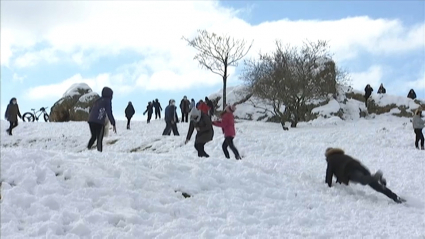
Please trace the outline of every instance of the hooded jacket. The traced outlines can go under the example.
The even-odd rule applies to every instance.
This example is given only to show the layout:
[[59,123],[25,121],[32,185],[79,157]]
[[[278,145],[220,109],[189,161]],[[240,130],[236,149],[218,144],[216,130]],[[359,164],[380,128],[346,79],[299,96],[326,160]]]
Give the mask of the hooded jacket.
[[20,113],[18,104],[13,104],[12,102],[17,99],[16,98],[12,98],[9,103],[6,109],[5,116],[6,120],[11,121],[9,122],[14,122],[18,121],[18,117],[21,118],[21,113]]
[[[191,118],[190,122],[189,129],[186,139],[190,140],[191,137],[195,128],[199,129],[197,132],[196,136],[195,143],[206,143],[212,140],[214,135],[214,132],[212,127],[212,123],[210,117],[206,114],[196,109],[193,109],[191,113]],[[194,118],[195,114],[196,112],[196,118],[195,116]]]
[[221,121],[215,121],[211,123],[215,126],[221,127],[225,137],[235,137],[236,134],[235,129],[234,120],[234,116],[231,110],[227,107],[226,106],[226,111],[222,114]]
[[135,114],[135,110],[131,102],[130,102],[126,108],[125,110],[125,114],[126,118],[130,118]]
[[113,90],[108,87],[104,87],[102,91],[102,95],[99,99],[94,102],[89,114],[89,118],[88,122],[93,123],[101,124],[104,125],[106,120],[106,116],[108,116],[108,118],[112,126],[115,126],[115,120],[112,113],[112,102]]

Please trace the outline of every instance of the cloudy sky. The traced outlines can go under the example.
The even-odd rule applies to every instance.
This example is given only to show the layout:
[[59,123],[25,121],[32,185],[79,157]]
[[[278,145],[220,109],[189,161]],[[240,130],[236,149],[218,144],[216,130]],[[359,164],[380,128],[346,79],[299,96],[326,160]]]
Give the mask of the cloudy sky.
[[[247,57],[256,57],[259,52],[268,52],[274,49],[276,39],[298,46],[304,40],[328,40],[337,63],[351,74],[353,87],[361,90],[368,83],[377,90],[380,83],[384,84],[388,93],[405,96],[410,88],[414,88],[419,98],[425,98],[425,1],[237,1],[38,1],[1,1],[1,108],[3,113],[11,97],[17,97],[22,112],[43,106],[52,106],[73,83],[85,82],[97,93],[106,85],[114,89],[113,109],[116,118],[123,118],[127,101],[132,101],[136,108],[136,117],[140,119],[148,101],[158,97],[164,106],[173,97],[178,103],[184,95],[197,100],[217,91],[221,88],[222,81],[220,77],[200,67],[193,59],[196,51],[188,46],[182,37],[194,38],[197,29],[205,29],[220,34],[226,34],[249,41],[254,40],[254,44]],[[244,65],[240,64],[237,68],[231,68],[229,86],[242,84],[238,74]]]

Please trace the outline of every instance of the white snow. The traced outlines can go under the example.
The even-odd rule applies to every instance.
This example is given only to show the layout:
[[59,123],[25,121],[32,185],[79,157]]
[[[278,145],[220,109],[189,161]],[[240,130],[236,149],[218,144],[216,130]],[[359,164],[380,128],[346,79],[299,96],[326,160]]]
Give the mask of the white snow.
[[100,95],[95,92],[91,92],[87,93],[83,95],[79,98],[79,102],[87,102],[91,101],[94,97],[100,97],[98,96]]
[[[298,128],[283,131],[280,124],[242,121],[236,124],[237,134],[235,142],[244,159],[240,161],[225,158],[221,149],[223,138],[220,128],[215,128],[214,140],[205,146],[210,158],[198,158],[193,147],[194,135],[189,144],[183,145],[189,124],[177,124],[181,136],[161,136],[165,123],[161,120],[154,120],[149,124],[138,121],[132,122],[132,130],[126,130],[124,121],[117,121],[117,134],[112,133],[104,141],[104,153],[85,150],[90,134],[87,122],[47,123],[20,123],[11,136],[6,135],[7,121],[1,121],[1,238],[292,238],[421,238],[425,234],[424,199],[425,152],[414,149],[414,136],[409,119],[390,116],[377,116],[372,120],[361,119],[350,121],[343,121],[337,117],[326,119],[322,118],[306,123],[299,123]],[[390,188],[396,193],[409,199],[410,204],[400,205],[368,187],[335,185],[331,189],[324,183],[326,166],[323,152],[330,146],[343,148],[348,154],[360,159],[371,171],[382,170]],[[180,192],[191,194],[191,198],[184,198]]]
[[69,87],[67,91],[63,94],[63,98],[64,97],[70,96],[71,97],[75,95],[78,95],[78,89],[88,90],[90,92],[93,90],[85,83],[75,83]]

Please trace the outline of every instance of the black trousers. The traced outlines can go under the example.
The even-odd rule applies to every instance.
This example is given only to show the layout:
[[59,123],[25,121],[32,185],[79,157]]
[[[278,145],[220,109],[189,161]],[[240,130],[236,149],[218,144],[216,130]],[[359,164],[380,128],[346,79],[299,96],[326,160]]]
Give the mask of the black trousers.
[[415,134],[416,136],[415,143],[415,147],[419,148],[418,147],[419,143],[420,140],[420,142],[421,147],[424,147],[424,136],[422,132],[422,129],[414,129]]
[[130,122],[132,117],[127,117],[127,129],[130,129]]
[[164,130],[162,135],[170,135],[172,131],[175,136],[178,136],[179,134],[176,123],[171,123],[171,121],[166,121],[166,128]]
[[237,159],[241,159],[241,158],[237,149],[234,145],[233,141],[234,137],[225,137],[225,139],[222,145],[222,148],[226,158],[230,158],[229,151],[227,150],[228,146],[233,152],[236,158]]
[[205,152],[204,147],[206,143],[197,143],[195,142],[194,146],[198,153],[198,157],[209,157],[209,155]]
[[102,124],[95,123],[89,122],[90,131],[91,133],[91,137],[88,143],[88,149],[92,149],[91,148],[96,140],[97,142],[97,150],[100,152],[102,152],[102,146],[104,131],[104,125]]
[[13,127],[14,128],[18,126],[18,121],[11,121],[9,122],[10,124],[9,129],[7,131],[9,135],[13,135],[12,134]]
[[161,111],[159,109],[155,109],[155,118],[156,120],[159,116],[159,119],[161,119]]
[[149,124],[152,117],[153,112],[148,112],[147,124],[148,122]]
[[398,196],[385,186],[381,184],[375,179],[373,177],[370,173],[368,174],[364,174],[363,172],[359,171],[354,171],[350,173],[350,181],[364,185],[368,185],[376,191],[381,193],[385,195],[389,198],[397,202],[398,198]]
[[189,113],[181,112],[182,116],[182,122],[188,122],[188,117]]

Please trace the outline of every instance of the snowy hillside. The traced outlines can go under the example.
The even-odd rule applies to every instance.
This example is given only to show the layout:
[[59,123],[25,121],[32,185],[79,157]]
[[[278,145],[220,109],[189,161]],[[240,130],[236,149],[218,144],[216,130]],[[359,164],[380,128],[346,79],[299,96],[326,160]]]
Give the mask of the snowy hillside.
[[[214,140],[205,146],[211,158],[198,158],[193,147],[194,135],[189,145],[183,145],[189,124],[179,123],[180,136],[161,136],[165,123],[159,120],[148,123],[133,121],[132,130],[125,130],[125,121],[117,121],[117,132],[104,140],[104,153],[84,149],[89,138],[88,124],[84,122],[52,123],[20,123],[12,136],[5,135],[8,122],[1,121],[1,238],[382,238],[422,238],[425,232],[424,204],[425,192],[423,177],[425,173],[425,151],[416,150],[413,145],[414,135],[409,119],[378,115],[374,120],[343,121],[337,117],[300,123],[296,129],[283,132],[279,124],[250,121],[238,123],[235,143],[244,158],[240,161],[225,159],[221,149],[223,135],[216,127]],[[328,146],[341,147],[349,154],[358,158],[374,172],[379,169],[383,171],[390,189],[409,200],[410,204],[400,205],[367,187],[335,185],[330,189],[325,183],[325,168],[324,151]],[[192,196],[187,198],[182,196],[183,192]]]
[[[368,110],[365,105],[363,96],[365,92],[351,89],[347,87],[339,87],[336,99],[330,97],[327,104],[314,108],[311,113],[317,113],[319,117],[327,118],[339,115],[343,119],[355,120],[367,116],[372,119],[376,114],[397,115],[404,111],[402,115],[410,115],[410,113],[418,108],[421,104],[425,106],[425,99],[414,100],[405,97],[386,94],[372,94],[369,100],[371,106]],[[238,102],[243,102],[238,105],[238,110],[235,114],[238,118],[263,121],[267,121],[273,115],[269,112],[266,112],[264,109],[272,110],[272,105],[255,97],[251,97],[246,101],[247,94],[243,86],[227,87],[227,104],[232,104]],[[222,90],[209,96],[210,99],[218,99],[218,105],[221,110],[222,102]]]

